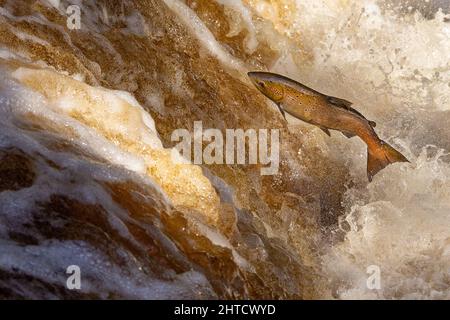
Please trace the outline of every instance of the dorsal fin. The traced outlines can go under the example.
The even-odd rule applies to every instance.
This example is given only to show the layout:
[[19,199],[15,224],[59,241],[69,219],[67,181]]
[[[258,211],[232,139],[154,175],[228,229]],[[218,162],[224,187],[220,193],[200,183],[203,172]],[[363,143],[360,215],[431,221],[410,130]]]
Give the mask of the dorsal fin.
[[331,103],[337,106],[345,107],[346,108],[350,108],[352,104],[352,103],[346,100],[335,97],[329,96],[327,96],[327,100]]
[[328,96],[326,96],[327,101],[335,106],[342,108],[343,108],[360,116],[365,119],[369,122],[370,126],[375,127],[376,125],[377,124],[373,121],[367,120],[364,115],[363,115],[358,111],[351,107],[352,103],[346,100],[334,97]]

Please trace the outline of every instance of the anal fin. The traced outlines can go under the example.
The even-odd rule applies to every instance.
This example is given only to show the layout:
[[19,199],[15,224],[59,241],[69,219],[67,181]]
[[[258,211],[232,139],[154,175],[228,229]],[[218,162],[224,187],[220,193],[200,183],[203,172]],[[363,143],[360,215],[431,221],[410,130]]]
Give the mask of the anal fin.
[[355,136],[356,135],[348,132],[345,132],[341,131],[342,134],[348,138],[351,138]]

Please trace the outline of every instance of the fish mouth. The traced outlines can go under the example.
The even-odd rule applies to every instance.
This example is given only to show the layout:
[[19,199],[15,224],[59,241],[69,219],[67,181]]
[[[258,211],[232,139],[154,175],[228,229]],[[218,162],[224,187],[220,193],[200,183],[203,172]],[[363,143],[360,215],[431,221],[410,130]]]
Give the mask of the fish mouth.
[[247,74],[250,80],[253,84],[254,86],[255,84],[255,87],[259,89],[258,82],[257,84],[258,75],[257,77],[257,72],[248,72]]
[[265,81],[270,79],[275,75],[273,74],[268,72],[258,71],[252,71],[247,73],[248,77],[255,83],[256,80],[263,81]]
[[254,79],[258,79],[261,72],[253,71],[249,72],[247,74],[249,78],[253,80]]

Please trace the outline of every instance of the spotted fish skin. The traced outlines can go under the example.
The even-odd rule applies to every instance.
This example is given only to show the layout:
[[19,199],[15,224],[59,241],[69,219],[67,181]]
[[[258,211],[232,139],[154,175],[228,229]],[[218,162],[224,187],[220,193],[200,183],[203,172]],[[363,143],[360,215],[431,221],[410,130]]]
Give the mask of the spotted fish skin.
[[335,97],[325,95],[296,81],[275,73],[263,72],[249,72],[248,75],[255,87],[269,99],[276,103],[283,116],[287,113],[303,121],[321,128],[326,134],[330,135],[330,130],[336,130],[341,132],[347,137],[357,136],[365,142],[368,148],[367,167],[367,174],[369,181],[372,181],[373,176],[389,164],[397,162],[408,162],[405,156],[388,144],[379,138],[374,129],[376,125],[375,122],[368,120],[359,112],[351,107],[352,103],[346,100]]

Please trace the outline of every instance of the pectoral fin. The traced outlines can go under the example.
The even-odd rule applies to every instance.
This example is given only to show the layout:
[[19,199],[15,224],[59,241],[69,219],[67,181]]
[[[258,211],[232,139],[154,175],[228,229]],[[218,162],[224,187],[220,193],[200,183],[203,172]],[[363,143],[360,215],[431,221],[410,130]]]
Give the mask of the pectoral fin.
[[331,137],[330,131],[326,128],[324,127],[318,127],[329,136]]
[[277,106],[284,119],[287,121],[285,113],[283,109],[282,108],[280,103],[276,103]]

